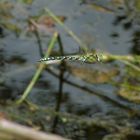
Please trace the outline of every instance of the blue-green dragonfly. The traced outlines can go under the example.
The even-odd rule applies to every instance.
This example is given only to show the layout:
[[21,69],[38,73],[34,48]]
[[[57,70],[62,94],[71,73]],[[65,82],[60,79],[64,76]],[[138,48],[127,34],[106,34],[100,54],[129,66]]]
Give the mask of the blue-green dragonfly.
[[95,52],[92,52],[90,53],[78,55],[74,55],[60,56],[53,56],[46,58],[42,58],[38,61],[40,62],[47,63],[45,64],[50,64],[59,62],[64,61],[79,61],[87,63],[90,63],[101,62],[101,55]]

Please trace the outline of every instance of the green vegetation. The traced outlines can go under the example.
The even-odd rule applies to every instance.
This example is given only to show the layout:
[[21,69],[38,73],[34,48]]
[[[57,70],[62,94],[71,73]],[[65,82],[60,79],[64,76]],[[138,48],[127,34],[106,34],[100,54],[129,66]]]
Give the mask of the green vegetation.
[[[18,140],[34,139],[45,140],[66,140],[66,138],[75,139],[94,140],[119,140],[140,139],[139,124],[140,108],[140,69],[139,32],[135,26],[139,28],[139,14],[140,4],[139,0],[131,1],[127,0],[93,1],[84,0],[74,1],[63,0],[57,1],[51,1],[47,0],[43,3],[39,0],[1,0],[0,5],[0,72],[0,139],[11,140],[13,139]],[[47,134],[47,132],[62,135],[65,139],[59,136]],[[18,125],[12,122],[16,122],[22,125]],[[30,127],[22,127],[25,125]],[[111,50],[105,51],[109,48]],[[87,39],[89,42],[84,41]],[[44,134],[40,130],[45,132]]]

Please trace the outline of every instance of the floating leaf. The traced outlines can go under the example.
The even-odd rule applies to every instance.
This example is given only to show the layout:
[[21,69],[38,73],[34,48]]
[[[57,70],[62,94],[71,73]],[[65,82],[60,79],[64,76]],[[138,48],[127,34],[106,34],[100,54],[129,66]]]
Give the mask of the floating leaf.
[[32,4],[33,0],[17,0],[19,1],[26,4]]
[[[37,24],[43,24],[48,27],[54,27],[56,22],[55,21],[52,17],[48,16],[45,15],[44,17],[44,15],[40,17],[37,22],[39,23]],[[66,19],[66,17],[62,16],[58,16],[56,17],[60,19],[58,20],[61,20],[63,23]]]
[[124,5],[125,4],[125,0],[111,0],[111,2],[110,3],[117,7],[118,6]]
[[119,70],[116,68],[114,68],[108,67],[108,70],[106,65],[106,68],[102,66],[99,67],[98,65],[98,69],[95,65],[95,67],[86,67],[78,66],[80,67],[70,65],[69,70],[70,68],[70,72],[75,76],[78,77],[83,80],[90,83],[104,83],[108,82],[114,77],[119,74]]
[[12,56],[9,60],[7,60],[8,63],[17,64],[22,64],[26,62],[26,59],[18,55],[16,55]]
[[127,66],[126,69],[126,73],[125,73],[123,82],[120,86],[120,91],[118,92],[119,96],[123,97],[123,98],[136,103],[140,103],[140,85],[139,87],[140,83],[140,73],[132,68]]
[[106,12],[113,13],[114,11],[106,7],[100,5],[94,4],[90,4],[90,7],[99,12],[104,12],[102,13]]
[[135,0],[135,3],[136,9],[140,11],[140,0]]
[[132,85],[127,84],[127,86],[125,83],[123,86],[122,84],[120,91],[118,92],[119,96],[123,97],[123,98],[136,103],[140,103],[140,87],[136,86],[131,84]]
[[21,29],[15,24],[8,22],[4,23],[2,23],[3,26],[9,30],[16,32],[16,34],[19,34],[21,31]]
[[[36,31],[36,29],[41,33],[46,35],[50,35],[54,33],[56,30],[54,28],[56,23],[54,19],[49,16],[43,15],[39,17],[34,17],[30,19],[29,20],[29,24],[28,31]],[[66,18],[63,16],[56,16],[63,22],[64,22]]]
[[10,2],[0,2],[0,16],[1,20],[4,19],[9,19],[13,17],[11,13],[11,8],[12,10],[13,6]]

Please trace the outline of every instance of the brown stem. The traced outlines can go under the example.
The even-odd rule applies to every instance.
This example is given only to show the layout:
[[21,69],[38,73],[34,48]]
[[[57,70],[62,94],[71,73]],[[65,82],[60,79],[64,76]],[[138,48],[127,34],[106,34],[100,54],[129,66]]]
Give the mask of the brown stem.
[[[57,112],[59,112],[61,107],[61,103],[63,96],[63,80],[65,69],[64,70],[65,64],[65,63],[63,60],[60,64],[60,68],[59,83],[59,92],[57,96],[57,100],[55,110]],[[57,39],[59,46],[60,52],[63,57],[64,53],[62,41],[60,35],[60,33],[57,38]],[[58,123],[58,116],[55,116],[52,128],[52,132],[55,132],[55,129]]]

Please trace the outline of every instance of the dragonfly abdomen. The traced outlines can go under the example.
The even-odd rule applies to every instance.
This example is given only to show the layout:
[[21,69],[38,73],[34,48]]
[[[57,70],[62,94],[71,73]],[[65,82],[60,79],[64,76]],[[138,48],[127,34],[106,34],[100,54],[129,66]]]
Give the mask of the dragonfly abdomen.
[[45,61],[58,60],[62,61],[63,60],[73,60],[71,61],[76,60],[78,60],[78,56],[53,56],[55,57],[42,58],[38,61],[42,62]]
[[55,57],[51,56],[53,57],[43,58],[38,61],[42,62],[55,61],[60,61],[64,60],[71,61],[81,61],[86,63],[90,63],[98,61],[100,61],[99,57],[97,56],[99,55],[89,54],[87,55],[80,55],[66,56],[53,56]]

